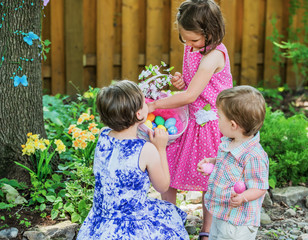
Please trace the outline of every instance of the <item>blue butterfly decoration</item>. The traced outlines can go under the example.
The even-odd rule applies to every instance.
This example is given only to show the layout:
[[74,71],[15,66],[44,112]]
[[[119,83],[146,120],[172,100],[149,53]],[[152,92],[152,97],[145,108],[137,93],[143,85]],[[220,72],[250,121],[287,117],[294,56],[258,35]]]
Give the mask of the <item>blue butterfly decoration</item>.
[[35,34],[33,32],[29,32],[28,35],[23,38],[26,43],[31,46],[33,43],[32,39],[33,40],[39,39],[39,37]]
[[27,76],[25,75],[21,76],[23,77],[15,76],[14,79],[14,86],[17,87],[20,83],[24,86],[28,86]]

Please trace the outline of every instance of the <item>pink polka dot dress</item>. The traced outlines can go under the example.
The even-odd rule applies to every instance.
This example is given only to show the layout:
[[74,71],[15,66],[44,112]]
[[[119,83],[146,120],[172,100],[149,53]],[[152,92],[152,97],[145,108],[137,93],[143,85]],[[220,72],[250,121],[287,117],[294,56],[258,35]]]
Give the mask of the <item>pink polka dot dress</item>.
[[[232,78],[230,70],[230,63],[226,47],[222,44],[221,44],[215,48],[224,53],[225,59],[225,66],[223,70],[213,75],[208,84],[196,101],[188,105],[189,107],[189,119],[186,131],[173,143],[167,147],[167,155],[171,180],[170,187],[177,189],[191,191],[207,191],[208,183],[208,177],[206,177],[197,171],[197,165],[199,161],[206,157],[216,157],[221,136],[218,126],[218,120],[213,120],[208,122],[203,126],[199,125],[196,121],[195,113],[209,103],[212,111],[217,112],[215,103],[218,95],[222,90],[232,87]],[[199,51],[191,52],[191,47],[185,45],[183,61],[183,72],[182,74],[187,88],[196,72],[203,56]]]

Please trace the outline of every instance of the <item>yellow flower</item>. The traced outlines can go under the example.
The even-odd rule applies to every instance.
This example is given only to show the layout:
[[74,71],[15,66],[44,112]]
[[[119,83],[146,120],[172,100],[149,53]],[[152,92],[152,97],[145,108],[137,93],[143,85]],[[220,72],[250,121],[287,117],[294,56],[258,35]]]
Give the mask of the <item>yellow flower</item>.
[[40,141],[38,148],[37,149],[41,150],[43,152],[45,149],[46,151],[46,145],[41,142]]
[[85,149],[87,145],[88,144],[84,141],[82,141],[81,144],[80,148],[83,149]]
[[44,143],[47,145],[51,144],[49,143],[51,142],[47,139],[44,139]]
[[24,149],[26,145],[22,145],[20,146]]
[[100,131],[99,130],[98,128],[94,128],[90,131],[94,134],[96,134]]
[[66,149],[65,145],[64,144],[60,144],[58,145],[57,146],[56,151],[58,151],[60,153],[64,152]]
[[27,137],[30,137],[32,134],[32,132],[29,132],[27,135]]

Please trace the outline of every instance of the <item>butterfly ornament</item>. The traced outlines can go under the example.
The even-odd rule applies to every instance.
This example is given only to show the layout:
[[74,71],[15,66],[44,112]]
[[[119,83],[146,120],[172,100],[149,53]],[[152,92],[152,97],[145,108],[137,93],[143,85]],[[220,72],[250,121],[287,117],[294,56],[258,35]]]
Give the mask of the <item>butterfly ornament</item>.
[[31,46],[33,44],[33,40],[39,39],[39,37],[35,34],[33,32],[29,32],[23,39],[27,44]]
[[27,76],[25,75],[21,76],[23,77],[15,76],[14,79],[14,86],[16,87],[20,84],[22,84],[24,86],[28,86]]

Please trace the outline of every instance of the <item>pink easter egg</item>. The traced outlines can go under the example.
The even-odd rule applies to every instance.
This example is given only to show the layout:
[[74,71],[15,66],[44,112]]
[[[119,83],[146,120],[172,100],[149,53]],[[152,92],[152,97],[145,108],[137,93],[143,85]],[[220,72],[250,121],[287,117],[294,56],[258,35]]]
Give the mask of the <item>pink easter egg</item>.
[[208,174],[208,175],[212,173],[213,170],[215,165],[211,163],[204,163],[203,165],[202,163],[201,169],[202,167],[202,171],[206,174]]
[[245,183],[242,181],[237,182],[234,186],[234,192],[238,194],[239,194],[243,193],[246,189]]

